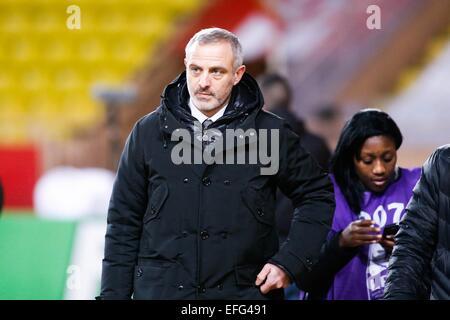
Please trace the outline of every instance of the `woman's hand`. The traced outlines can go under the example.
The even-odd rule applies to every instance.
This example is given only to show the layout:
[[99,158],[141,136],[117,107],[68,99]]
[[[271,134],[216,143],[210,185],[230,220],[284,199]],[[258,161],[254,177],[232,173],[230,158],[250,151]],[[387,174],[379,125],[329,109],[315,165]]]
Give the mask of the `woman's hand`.
[[380,243],[383,247],[387,253],[391,254],[395,243],[394,240],[394,235],[389,235],[387,236],[382,238],[380,242]]
[[380,232],[380,228],[374,226],[375,222],[371,220],[357,220],[349,224],[342,232],[339,238],[339,243],[340,247],[355,247],[363,245],[371,244],[379,242],[382,238]]

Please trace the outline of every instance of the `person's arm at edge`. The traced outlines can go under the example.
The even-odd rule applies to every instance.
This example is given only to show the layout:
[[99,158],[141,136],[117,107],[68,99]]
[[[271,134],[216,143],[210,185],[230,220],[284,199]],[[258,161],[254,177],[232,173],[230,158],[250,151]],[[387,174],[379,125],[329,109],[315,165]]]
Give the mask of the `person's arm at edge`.
[[422,175],[413,192],[413,195],[406,209],[406,213],[400,223],[400,229],[395,238],[395,245],[389,262],[388,275],[386,283],[384,299],[429,299],[430,281],[429,277],[431,272],[430,263],[435,250],[437,237],[437,221],[438,223],[437,208],[439,191],[438,182],[438,168],[440,151],[436,150],[425,163],[422,169]]
[[331,226],[334,213],[335,203],[332,183],[328,176],[319,166],[312,156],[301,147],[299,138],[286,124],[280,132],[280,165],[277,177],[279,187],[293,202],[295,210],[288,238],[277,254],[270,259],[269,263],[281,266],[293,279],[299,288],[306,290],[304,284],[308,283],[306,278],[314,265],[318,260],[320,252]]
[[101,294],[97,299],[130,299],[133,292],[133,279],[142,226],[142,218],[146,210],[148,196],[147,189],[148,184],[145,172],[143,149],[140,139],[140,129],[141,121],[139,121],[133,129],[127,141],[121,157],[118,170],[111,197],[107,220],[107,229],[105,239],[105,252],[102,267]]

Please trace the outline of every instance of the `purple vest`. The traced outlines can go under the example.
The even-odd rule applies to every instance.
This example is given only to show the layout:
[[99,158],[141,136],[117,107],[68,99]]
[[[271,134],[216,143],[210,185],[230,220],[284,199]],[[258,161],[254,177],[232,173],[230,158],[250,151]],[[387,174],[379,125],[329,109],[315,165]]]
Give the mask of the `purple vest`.
[[[364,194],[362,209],[359,215],[351,211],[342,193],[333,176],[331,176],[335,190],[336,207],[330,237],[337,232],[342,230],[353,221],[361,218],[374,220],[383,231],[384,226],[390,224],[399,222],[405,212],[405,208],[412,195],[412,191],[420,176],[420,168],[411,169],[411,170],[400,168],[400,177],[390,185],[388,187],[383,194],[379,195],[367,191]],[[387,274],[388,258],[385,251],[379,243],[360,247],[359,253],[342,269],[337,273],[327,296],[327,300],[369,300],[380,299],[383,295],[384,287]]]

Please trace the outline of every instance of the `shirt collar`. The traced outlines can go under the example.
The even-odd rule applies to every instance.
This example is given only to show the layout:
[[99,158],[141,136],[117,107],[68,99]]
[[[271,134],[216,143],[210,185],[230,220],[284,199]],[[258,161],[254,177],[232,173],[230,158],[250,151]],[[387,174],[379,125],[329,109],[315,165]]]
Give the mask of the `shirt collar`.
[[227,105],[223,107],[211,117],[208,117],[199,110],[194,104],[192,100],[193,99],[189,99],[189,106],[191,111],[191,115],[195,118],[202,124],[205,120],[209,119],[214,122],[218,120],[218,119],[222,117],[226,109]]

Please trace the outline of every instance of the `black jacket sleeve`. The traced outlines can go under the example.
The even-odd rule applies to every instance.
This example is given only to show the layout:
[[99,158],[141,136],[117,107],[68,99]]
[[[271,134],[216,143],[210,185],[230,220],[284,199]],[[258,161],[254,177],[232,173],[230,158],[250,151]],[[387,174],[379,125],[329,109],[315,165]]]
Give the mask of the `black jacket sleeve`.
[[388,275],[385,290],[385,299],[429,299],[430,289],[430,267],[432,258],[435,251],[437,237],[438,203],[439,189],[438,191],[439,169],[438,163],[439,149],[427,160],[422,169],[422,176],[413,191],[413,196],[406,209],[406,213],[400,224],[400,229],[395,238],[396,244],[390,259]]
[[105,248],[103,261],[100,299],[130,299],[133,292],[133,278],[142,227],[142,219],[148,202],[146,170],[144,163],[143,148],[140,141],[139,122],[129,136],[120,160],[117,176],[114,185],[107,218],[107,229],[105,239]]
[[342,229],[340,232],[336,233],[327,241],[323,245],[318,262],[314,265],[308,273],[303,282],[303,289],[308,292],[308,300],[321,300],[325,298],[336,274],[357,254],[360,249],[358,247],[352,248],[343,248],[339,246],[339,238],[342,232]]
[[287,239],[276,255],[271,258],[270,262],[280,265],[289,273],[300,289],[307,272],[317,262],[322,245],[325,241],[333,219],[335,203],[332,183],[328,176],[311,156],[300,144],[299,138],[287,125],[280,131],[279,168],[276,178],[278,185],[285,195],[291,199],[295,208],[289,234]]

